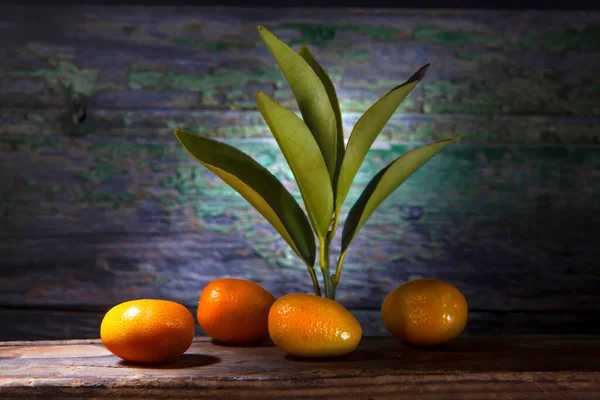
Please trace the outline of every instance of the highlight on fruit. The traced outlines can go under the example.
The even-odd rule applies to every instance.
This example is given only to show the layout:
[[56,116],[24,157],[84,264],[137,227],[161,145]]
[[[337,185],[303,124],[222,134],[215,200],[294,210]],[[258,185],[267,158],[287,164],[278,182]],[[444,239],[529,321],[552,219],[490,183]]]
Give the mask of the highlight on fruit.
[[191,346],[195,331],[195,322],[193,316],[185,306],[172,301],[151,299],[141,299],[123,302],[110,309],[105,315],[101,323],[100,332],[101,339],[106,348],[115,355],[127,361],[138,363],[165,363],[174,361],[179,357]]
[[386,297],[382,305],[381,311],[382,319],[388,331],[402,342],[416,346],[437,346],[449,342],[459,336],[465,328],[468,314],[468,306],[464,295],[451,283],[439,279],[428,278],[409,281],[396,287]]
[[334,84],[327,73],[307,47],[303,46],[297,52],[262,26],[258,26],[259,34],[282,71],[296,100],[302,118],[262,92],[257,93],[256,102],[262,116],[269,127],[292,172],[300,192],[306,213],[291,194],[273,174],[248,155],[227,144],[178,129],[174,133],[181,144],[197,161],[222,179],[246,199],[277,231],[307,267],[316,296],[322,294],[316,271],[317,262],[322,275],[325,297],[334,299],[339,284],[344,260],[354,238],[376,209],[392,192],[438,152],[458,139],[459,135],[417,148],[397,158],[374,176],[349,211],[344,223],[341,238],[341,249],[334,271],[330,269],[330,248],[338,228],[342,207],[355,177],[370,148],[387,122],[405,98],[425,76],[428,65],[423,66],[403,83],[392,89],[365,112],[353,128],[346,144],[340,106]]
[[271,339],[276,346],[290,355],[298,357],[311,358],[337,357],[351,353],[357,348],[362,336],[362,328],[357,320],[352,314],[336,301],[326,298],[309,294],[289,294],[281,297],[271,307],[268,318],[268,328]]
[[257,283],[247,280],[232,278],[221,278],[212,281],[202,290],[197,309],[197,318],[200,326],[208,336],[219,342],[231,344],[239,344],[263,341],[269,337],[268,326],[268,318],[270,309],[276,298],[272,294]]

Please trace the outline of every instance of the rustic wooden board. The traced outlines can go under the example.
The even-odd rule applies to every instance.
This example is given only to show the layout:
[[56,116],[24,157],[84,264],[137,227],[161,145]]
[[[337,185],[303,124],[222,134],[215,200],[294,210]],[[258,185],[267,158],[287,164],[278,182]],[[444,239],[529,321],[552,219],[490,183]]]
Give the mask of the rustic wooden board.
[[[109,305],[134,297],[167,297],[192,306],[208,281],[223,276],[240,276],[261,282],[277,296],[293,291],[311,291],[308,274],[285,243],[240,196],[190,158],[174,140],[145,142],[121,140],[75,139],[46,140],[24,137],[13,140],[1,139],[3,154],[0,176],[12,191],[4,193],[4,208],[0,303],[16,305]],[[600,167],[599,153],[593,148],[530,147],[461,145],[446,149],[387,200],[361,232],[347,260],[338,299],[351,308],[378,308],[385,295],[396,285],[413,277],[434,276],[454,282],[465,294],[472,308],[483,310],[597,310],[600,272],[596,267],[599,251],[593,232],[598,228],[600,180],[594,178]],[[240,141],[232,143],[254,156],[284,181],[300,199],[275,143]],[[353,202],[370,177],[392,159],[409,149],[409,145],[389,144],[373,150],[359,174],[348,204]]]
[[[112,110],[106,109],[88,109],[84,123],[74,124],[72,116],[67,110],[47,109],[0,108],[0,134],[5,140],[27,136],[50,139],[69,137],[111,138],[146,139],[172,139],[174,128],[180,128],[199,134],[225,140],[272,138],[271,133],[258,111],[183,110],[155,109]],[[456,132],[461,132],[460,144],[547,145],[583,145],[594,146],[600,143],[599,119],[595,117],[511,116],[502,115],[482,116],[467,114],[434,114],[398,113],[392,117],[378,138],[378,142],[421,143],[444,139]],[[352,128],[362,114],[355,112],[344,113],[344,123],[346,138],[350,135]]]
[[106,350],[99,341],[0,343],[0,389],[4,398],[20,398],[34,395],[95,398],[248,398],[252,399],[275,398],[420,399],[447,398],[480,399],[539,399],[562,398],[594,399],[600,389],[600,339],[593,337],[518,337],[462,338],[438,349],[421,349],[402,346],[394,339],[364,339],[354,353],[339,359],[319,360],[301,360],[290,357],[269,343],[252,347],[232,347],[216,345],[205,339],[198,338],[184,356],[173,363],[156,367],[137,365],[121,361]]
[[[99,337],[99,330],[103,316],[108,309],[98,310],[70,310],[0,308],[0,319],[2,323],[0,330],[0,341],[71,339],[95,339]],[[470,310],[467,324],[463,336],[514,335],[529,335],[539,333],[569,335],[600,335],[600,325],[592,322],[600,318],[600,313],[576,311],[560,312],[497,312]],[[381,337],[390,336],[382,321],[380,312],[376,310],[350,310],[360,323],[365,337]],[[205,336],[204,332],[196,324],[196,335]],[[190,311],[195,317],[197,308],[191,307]]]
[[[486,319],[488,332],[527,333],[536,325],[540,332],[558,332],[563,318],[563,333],[581,333],[598,312],[600,212],[600,107],[600,57],[599,12],[373,10],[129,7],[78,6],[26,7],[0,5],[0,305],[70,310],[77,307],[103,309],[133,297],[169,298],[193,307],[204,284],[220,276],[239,276],[259,282],[278,296],[293,291],[311,291],[308,275],[285,244],[241,198],[198,165],[176,144],[171,132],[177,127],[228,141],[251,154],[271,170],[299,197],[288,170],[255,106],[253,94],[262,89],[289,107],[295,107],[288,87],[254,28],[261,22],[295,47],[308,44],[331,74],[340,93],[346,137],[366,107],[425,63],[432,63],[424,82],[415,90],[386,127],[352,189],[346,211],[370,177],[394,157],[418,144],[462,133],[462,139],[418,172],[379,209],[354,242],[338,293],[339,300],[351,309],[377,310],[386,293],[401,282],[430,275],[451,281],[465,293],[471,307],[486,316],[517,311],[514,326]],[[533,326],[520,312],[537,316]]]
[[600,67],[600,35],[598,31],[598,12],[578,11],[565,12],[507,11],[358,10],[244,9],[171,8],[47,7],[25,8],[4,6],[0,19],[0,48],[4,54],[0,61],[0,103],[5,107],[65,107],[65,102],[75,98],[101,108],[159,107],[168,108],[255,109],[254,92],[264,89],[286,104],[293,104],[290,92],[256,31],[256,25],[264,24],[293,46],[311,45],[338,85],[343,111],[363,110],[381,95],[407,78],[421,65],[431,63],[428,79],[403,106],[402,111],[434,113],[559,115],[599,116],[600,81],[595,73]]

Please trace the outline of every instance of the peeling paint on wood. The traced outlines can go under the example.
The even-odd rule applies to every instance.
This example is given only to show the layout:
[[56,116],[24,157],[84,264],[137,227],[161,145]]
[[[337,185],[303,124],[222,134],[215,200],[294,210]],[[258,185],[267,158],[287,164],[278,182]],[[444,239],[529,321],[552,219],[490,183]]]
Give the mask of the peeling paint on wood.
[[[125,296],[164,293],[190,303],[208,281],[222,275],[242,276],[262,283],[279,295],[291,291],[310,291],[306,272],[284,242],[240,196],[190,158],[176,142],[81,139],[44,142],[34,138],[22,138],[6,144],[3,171],[20,171],[19,176],[3,174],[2,179],[12,196],[3,199],[3,222],[18,245],[0,249],[3,261],[1,303],[63,304],[67,297],[79,300],[84,292],[88,302],[98,304]],[[464,291],[472,306],[482,309],[595,309],[600,276],[595,266],[599,253],[592,234],[597,228],[600,159],[595,148],[531,147],[458,145],[445,150],[412,177],[380,207],[360,233],[348,256],[338,297],[354,308],[376,308],[388,291],[401,282],[417,277],[434,275],[454,282]],[[290,172],[273,141],[231,141],[277,175],[301,202]],[[412,146],[405,144],[389,144],[373,149],[359,172],[345,208],[345,213],[374,173]],[[114,276],[114,285],[97,285],[95,275]],[[71,279],[63,281],[50,266],[58,264]],[[64,249],[75,245],[81,250],[69,256]],[[145,281],[148,270],[156,281]],[[94,266],[92,270],[80,270],[81,265]]]
[[[401,110],[407,112],[510,115],[599,116],[596,70],[600,67],[597,13],[568,12],[564,13],[516,12],[467,12],[448,14],[436,11],[391,11],[387,14],[346,11],[341,17],[334,11],[321,11],[319,17],[307,11],[296,11],[293,18],[269,10],[189,11],[183,15],[172,9],[149,8],[138,14],[133,25],[124,10],[111,12],[101,8],[74,7],[66,14],[60,9],[46,9],[45,18],[55,24],[27,25],[35,22],[35,12],[12,7],[1,14],[0,25],[11,30],[13,39],[0,39],[0,48],[8,49],[0,59],[0,103],[5,107],[25,107],[36,105],[62,107],[64,102],[56,96],[57,88],[66,87],[78,95],[91,98],[113,91],[173,91],[196,98],[194,108],[243,109],[255,110],[254,95],[259,89],[271,94],[285,86],[284,79],[255,32],[256,24],[263,23],[293,45],[305,44],[315,46],[315,53],[329,71],[340,92],[340,100],[345,111],[362,112],[380,96],[406,79],[422,64],[431,63],[427,78]],[[295,104],[289,91],[279,91],[278,100],[289,106]],[[164,106],[164,100],[157,92],[152,107]],[[16,18],[22,22],[18,27],[10,22]],[[178,108],[176,100],[168,108]]]
[[[88,110],[84,121],[76,125],[70,120],[64,120],[68,111],[58,110],[0,109],[0,134],[5,142],[17,140],[23,136],[44,137],[50,140],[57,140],[76,130],[80,136],[91,138],[167,139],[171,141],[174,129],[179,128],[222,140],[254,139],[273,139],[272,135],[258,111],[210,111],[155,109],[147,109],[133,98],[123,95],[119,99],[124,108],[130,105],[135,106],[124,111],[94,108]],[[595,146],[600,143],[600,118],[575,118],[532,116],[497,116],[483,117],[476,115],[428,115],[397,112],[389,121],[378,138],[379,143],[426,143],[446,138],[457,132],[461,132],[461,144],[542,145],[572,145]],[[344,113],[343,121],[346,140],[362,113]]]
[[287,246],[239,196],[192,160],[171,135],[176,127],[229,142],[249,153],[276,174],[300,201],[292,176],[254,104],[254,95],[260,89],[294,110],[296,105],[283,77],[255,30],[262,23],[291,45],[309,44],[330,73],[339,91],[347,137],[361,114],[378,98],[410,76],[421,64],[432,63],[427,75],[386,126],[356,179],[346,210],[372,175],[394,158],[417,145],[461,133],[461,141],[444,151],[407,181],[379,210],[360,233],[347,260],[338,296],[342,303],[353,309],[377,309],[386,293],[402,281],[433,275],[457,284],[474,308],[489,313],[519,311],[546,313],[575,310],[598,311],[600,275],[598,268],[600,137],[600,46],[597,12],[378,10],[297,10],[182,8],[130,8],[87,6],[25,8],[0,6],[0,274],[0,304],[63,307],[88,304],[102,308],[133,296],[168,297],[191,306],[208,280],[232,274],[259,282],[278,295],[294,291],[310,291],[308,276]]

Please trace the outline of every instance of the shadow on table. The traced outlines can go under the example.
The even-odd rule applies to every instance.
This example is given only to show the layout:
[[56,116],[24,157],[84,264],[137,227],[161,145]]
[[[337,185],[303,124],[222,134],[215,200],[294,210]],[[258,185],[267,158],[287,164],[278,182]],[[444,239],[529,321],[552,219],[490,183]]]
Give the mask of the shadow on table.
[[240,344],[220,342],[213,339],[209,342],[214,345],[223,347],[242,348],[259,348],[274,347],[274,344],[269,340],[262,341],[258,342],[246,343],[240,343]]
[[301,358],[288,355],[283,356],[288,361],[312,365],[317,368],[354,369],[365,371],[376,362],[377,368],[394,373],[431,372],[512,372],[533,371],[542,372],[565,371],[600,371],[600,349],[596,342],[574,341],[567,343],[553,343],[549,340],[530,338],[521,341],[517,337],[510,340],[476,338],[472,339],[462,339],[437,347],[414,347],[386,340],[366,342],[355,351],[345,356],[332,358]]
[[125,367],[156,369],[181,369],[203,367],[218,363],[222,360],[217,357],[200,354],[184,354],[174,361],[169,363],[160,364],[140,363],[136,363],[123,360],[119,361],[119,365]]

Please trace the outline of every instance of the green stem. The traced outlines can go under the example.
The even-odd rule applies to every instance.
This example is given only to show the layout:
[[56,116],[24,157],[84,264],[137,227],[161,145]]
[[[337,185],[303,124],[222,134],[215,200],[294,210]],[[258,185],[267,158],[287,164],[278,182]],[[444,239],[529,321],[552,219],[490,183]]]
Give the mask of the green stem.
[[346,254],[346,252],[342,252],[344,253],[341,253],[337,263],[336,270],[336,272],[332,279],[334,286],[336,286],[339,282],[343,264]]
[[325,288],[325,296],[328,298],[332,298],[332,285],[331,278],[329,275],[329,261],[328,257],[329,249],[329,244],[327,238],[319,239],[319,251],[320,255],[319,260],[320,266],[323,276]]
[[313,285],[314,291],[317,296],[321,296],[321,292],[320,288],[315,271],[313,267],[307,264],[306,263],[308,270],[309,274],[310,274]]
[[330,242],[334,237],[336,233],[338,227],[339,219],[339,214],[340,210],[336,208],[335,212],[333,224],[332,229],[329,231],[327,236]]
[[[326,242],[326,255],[327,263],[329,263],[331,242],[335,236],[337,230],[339,219],[339,212],[340,210],[336,208],[334,218],[333,225],[331,229],[327,234],[325,244]],[[327,267],[328,280],[330,281],[330,290],[327,296],[328,298],[335,299],[335,297],[337,282],[333,281],[331,276],[329,274],[329,264]]]

